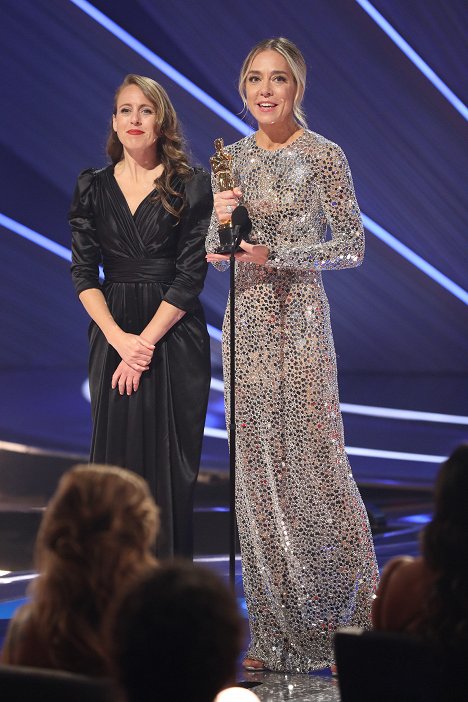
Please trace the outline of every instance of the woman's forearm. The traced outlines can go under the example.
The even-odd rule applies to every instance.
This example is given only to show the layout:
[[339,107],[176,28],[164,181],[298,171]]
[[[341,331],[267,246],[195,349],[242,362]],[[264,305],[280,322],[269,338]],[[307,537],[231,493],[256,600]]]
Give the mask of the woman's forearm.
[[154,344],[156,344],[169,330],[175,324],[182,319],[186,312],[164,300],[161,303],[152,319],[141,333],[142,338]]
[[78,296],[85,309],[89,315],[99,327],[109,343],[112,343],[111,339],[117,334],[122,331],[114,319],[108,307],[102,291],[94,288],[85,290]]
[[[103,294],[99,289],[89,289],[84,291],[80,294],[79,298],[89,315],[99,327],[110,344],[117,333],[123,331],[115,321],[111,314]],[[167,332],[176,323],[185,315],[184,311],[165,301],[162,301],[155,314],[151,320],[141,333],[142,337],[154,344],[158,342]]]

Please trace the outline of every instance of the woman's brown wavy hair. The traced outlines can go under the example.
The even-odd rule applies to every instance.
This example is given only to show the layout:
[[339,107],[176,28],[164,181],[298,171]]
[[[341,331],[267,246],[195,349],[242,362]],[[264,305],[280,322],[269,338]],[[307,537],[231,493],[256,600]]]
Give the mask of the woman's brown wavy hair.
[[[128,74],[116,91],[114,99],[113,116],[117,114],[117,107],[118,97],[122,89],[130,85],[135,85],[140,88],[155,110],[158,135],[155,145],[157,159],[159,164],[163,164],[164,168],[162,175],[153,182],[157,191],[157,198],[168,212],[179,219],[185,204],[182,193],[178,192],[173,186],[174,176],[179,176],[183,181],[193,173],[176,113],[167,93],[162,86],[152,79],[147,77],[135,74]],[[123,147],[113,127],[111,119],[106,151],[114,165],[123,159]],[[176,207],[175,200],[182,198],[181,204]]]
[[437,479],[435,493],[435,508],[433,518],[424,530],[422,538],[422,549],[423,557],[436,575],[432,594],[427,607],[424,632],[430,639],[464,655],[468,654],[468,444],[463,444],[456,448],[441,468]]
[[158,511],[145,481],[135,474],[120,468],[97,465],[78,465],[64,475],[44,514],[36,542],[35,557],[39,577],[32,587],[31,616],[40,638],[57,668],[91,674],[104,674],[107,670],[107,658],[103,634],[105,616],[114,599],[135,579],[156,563],[151,550],[154,544],[159,525]]

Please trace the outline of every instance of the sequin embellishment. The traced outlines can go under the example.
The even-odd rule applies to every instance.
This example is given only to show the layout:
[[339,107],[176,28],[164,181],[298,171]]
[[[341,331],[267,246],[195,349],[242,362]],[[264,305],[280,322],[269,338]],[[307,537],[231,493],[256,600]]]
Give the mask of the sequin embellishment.
[[[247,656],[261,659],[271,670],[304,672],[325,667],[333,663],[333,634],[338,627],[352,625],[370,628],[370,607],[379,576],[366,511],[353,478],[345,451],[336,373],[336,363],[327,298],[321,281],[321,271],[359,266],[364,252],[364,235],[348,164],[340,147],[307,129],[290,145],[274,152],[259,148],[253,135],[228,147],[253,224],[252,239],[271,248],[267,266],[238,263],[236,275],[236,406],[237,420],[236,507],[242,555],[243,580],[251,631],[251,644]],[[224,320],[223,349],[227,418],[229,424],[229,306]],[[207,240],[208,252],[218,247],[217,223],[213,215]],[[327,223],[333,238],[326,240]]]

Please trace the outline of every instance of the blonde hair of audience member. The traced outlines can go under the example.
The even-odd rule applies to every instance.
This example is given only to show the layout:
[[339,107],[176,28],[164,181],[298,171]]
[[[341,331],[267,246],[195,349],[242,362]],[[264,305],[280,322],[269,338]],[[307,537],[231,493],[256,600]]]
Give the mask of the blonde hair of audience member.
[[[36,638],[47,652],[51,667],[89,674],[102,674],[107,672],[107,656],[102,632],[107,611],[114,599],[133,579],[156,564],[152,551],[159,525],[158,510],[144,480],[135,474],[121,468],[99,465],[78,465],[63,475],[56,491],[46,509],[38,534],[35,550],[35,561],[40,576],[32,586],[28,625],[33,628]],[[31,664],[13,651],[9,662],[26,665]]]

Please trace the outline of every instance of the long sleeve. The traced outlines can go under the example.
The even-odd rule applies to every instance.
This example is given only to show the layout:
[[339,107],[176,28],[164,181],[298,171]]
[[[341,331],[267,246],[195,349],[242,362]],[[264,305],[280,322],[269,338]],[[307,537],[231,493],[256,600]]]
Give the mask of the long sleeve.
[[270,254],[268,263],[270,267],[310,270],[329,270],[349,268],[359,266],[364,256],[364,233],[358,204],[356,198],[351,174],[347,160],[341,148],[329,141],[321,155],[317,170],[317,177],[321,206],[332,235],[331,240],[314,244],[307,247],[286,247],[279,244]]
[[92,185],[94,178],[95,169],[88,169],[79,174],[69,214],[69,222],[72,234],[72,264],[71,269],[73,284],[78,295],[86,289],[100,288],[99,279],[99,265],[101,261],[101,251],[95,228],[92,201]]
[[181,217],[176,262],[176,276],[163,300],[185,311],[189,311],[194,305],[203,288],[207,270],[205,240],[213,205],[213,197],[208,172],[200,170],[186,183],[186,199],[187,203]]

